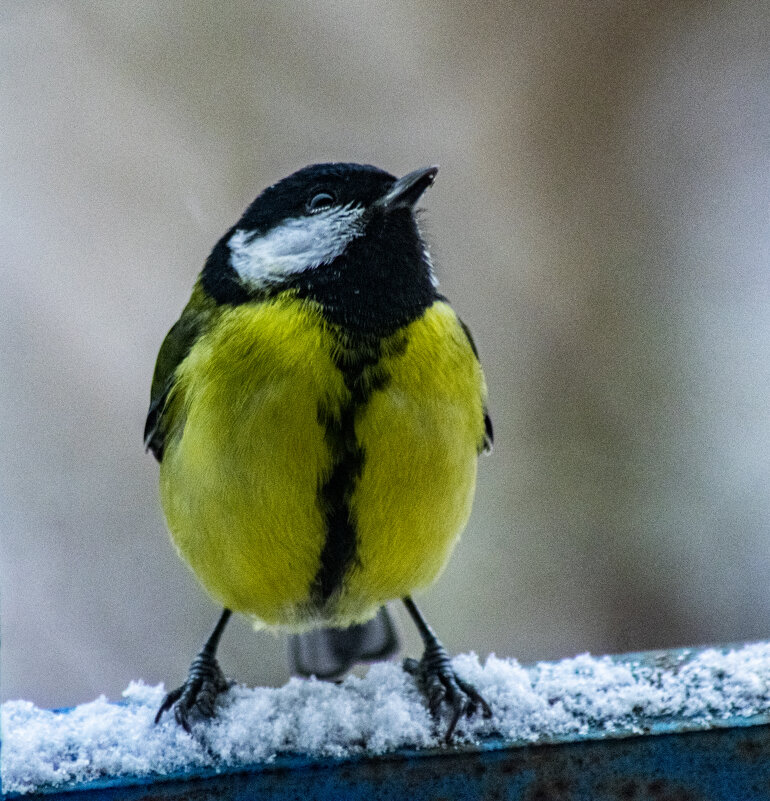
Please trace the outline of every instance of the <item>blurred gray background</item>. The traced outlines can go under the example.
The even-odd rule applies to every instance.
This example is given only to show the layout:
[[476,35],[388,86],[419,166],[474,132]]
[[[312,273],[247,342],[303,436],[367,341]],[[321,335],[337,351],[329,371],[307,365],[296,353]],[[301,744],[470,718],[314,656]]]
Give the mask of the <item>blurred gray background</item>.
[[[449,649],[516,656],[521,660],[770,637],[770,5],[753,2],[409,2],[183,3],[6,0],[0,8],[0,241],[0,507],[2,606],[2,695],[56,707],[120,692],[133,678],[176,685],[219,614],[168,543],[157,499],[157,466],[141,442],[154,358],[211,246],[265,185],[312,161],[366,161],[400,174],[433,162],[442,165],[438,181],[424,199],[426,225],[443,289],[473,330],[486,368],[496,432],[496,452],[481,463],[475,513],[446,573],[421,601]],[[249,684],[286,681],[285,642],[236,621],[226,633],[220,655],[226,672]],[[417,637],[406,624],[407,649],[417,654]]]

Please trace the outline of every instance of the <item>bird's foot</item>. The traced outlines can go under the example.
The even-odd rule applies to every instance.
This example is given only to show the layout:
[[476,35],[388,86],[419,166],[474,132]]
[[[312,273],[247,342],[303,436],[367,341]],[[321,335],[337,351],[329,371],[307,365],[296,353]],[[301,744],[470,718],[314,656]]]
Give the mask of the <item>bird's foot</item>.
[[195,658],[191,664],[186,682],[181,686],[167,693],[155,717],[155,724],[159,722],[164,712],[173,709],[175,719],[189,734],[191,731],[190,719],[194,714],[206,718],[212,718],[215,714],[215,704],[218,697],[230,689],[236,683],[225,677],[215,657],[204,648]]
[[418,661],[407,657],[403,662],[403,669],[415,677],[418,686],[428,702],[429,711],[434,719],[439,718],[442,702],[446,702],[451,708],[452,712],[450,722],[445,737],[445,742],[450,743],[460,718],[464,716],[470,718],[480,709],[485,718],[491,717],[492,711],[488,704],[473,685],[460,678],[453,669],[446,649],[438,641],[427,646],[422,658]]

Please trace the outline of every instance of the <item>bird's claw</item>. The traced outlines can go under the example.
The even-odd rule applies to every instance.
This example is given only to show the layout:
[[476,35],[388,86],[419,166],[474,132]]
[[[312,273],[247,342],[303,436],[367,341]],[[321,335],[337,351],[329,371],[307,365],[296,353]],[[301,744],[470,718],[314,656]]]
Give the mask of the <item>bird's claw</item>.
[[485,719],[491,717],[492,711],[488,704],[475,687],[458,676],[453,669],[446,650],[438,643],[427,647],[422,659],[418,661],[410,658],[404,660],[402,669],[415,677],[418,687],[426,698],[431,716],[435,719],[439,718],[442,702],[446,702],[451,707],[452,713],[445,737],[447,743],[451,742],[457,725],[461,717],[471,718],[480,708]]
[[186,682],[181,686],[167,693],[162,702],[155,717],[155,724],[159,722],[164,712],[173,708],[175,721],[186,731],[191,734],[191,718],[194,714],[206,718],[214,717],[217,698],[232,687],[235,682],[226,678],[215,658],[203,650],[192,662]]

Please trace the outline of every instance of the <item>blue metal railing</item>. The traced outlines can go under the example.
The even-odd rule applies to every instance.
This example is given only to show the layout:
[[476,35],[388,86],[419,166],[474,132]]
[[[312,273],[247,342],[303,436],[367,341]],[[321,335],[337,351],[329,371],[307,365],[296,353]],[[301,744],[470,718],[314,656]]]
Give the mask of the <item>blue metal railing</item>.
[[[29,801],[122,801],[231,799],[237,801],[256,799],[318,801],[424,799],[525,799],[529,801],[601,801],[605,799],[672,801],[750,801],[770,798],[770,712],[749,716],[707,720],[673,716],[650,719],[640,714],[626,728],[609,732],[599,724],[583,732],[560,736],[535,744],[489,736],[476,745],[420,750],[403,749],[386,755],[330,759],[284,756],[264,764],[193,771],[162,778],[135,777],[108,779],[20,796]],[[619,656],[616,661],[650,665],[677,664],[684,652],[690,657],[698,651],[673,651]]]

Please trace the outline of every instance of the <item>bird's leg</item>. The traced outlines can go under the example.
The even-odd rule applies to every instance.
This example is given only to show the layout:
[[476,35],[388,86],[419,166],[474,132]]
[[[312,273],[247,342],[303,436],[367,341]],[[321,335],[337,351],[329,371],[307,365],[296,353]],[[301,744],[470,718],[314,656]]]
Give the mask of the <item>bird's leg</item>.
[[404,670],[415,676],[418,686],[428,702],[429,710],[434,718],[438,717],[442,701],[446,701],[453,711],[446,735],[446,743],[450,742],[458,722],[463,715],[470,718],[480,707],[484,717],[489,718],[492,713],[488,704],[473,686],[459,677],[453,670],[448,653],[420,612],[411,598],[407,596],[403,601],[419,632],[425,646],[424,654],[420,660],[405,659],[403,663]]
[[155,724],[159,722],[163,713],[173,707],[175,720],[187,731],[191,731],[189,719],[191,712],[195,709],[201,716],[209,718],[214,716],[214,707],[217,697],[231,687],[233,682],[226,679],[215,657],[220,638],[231,615],[231,610],[224,609],[219,621],[203,647],[191,663],[187,679],[183,685],[169,692],[165,697],[155,717]]

